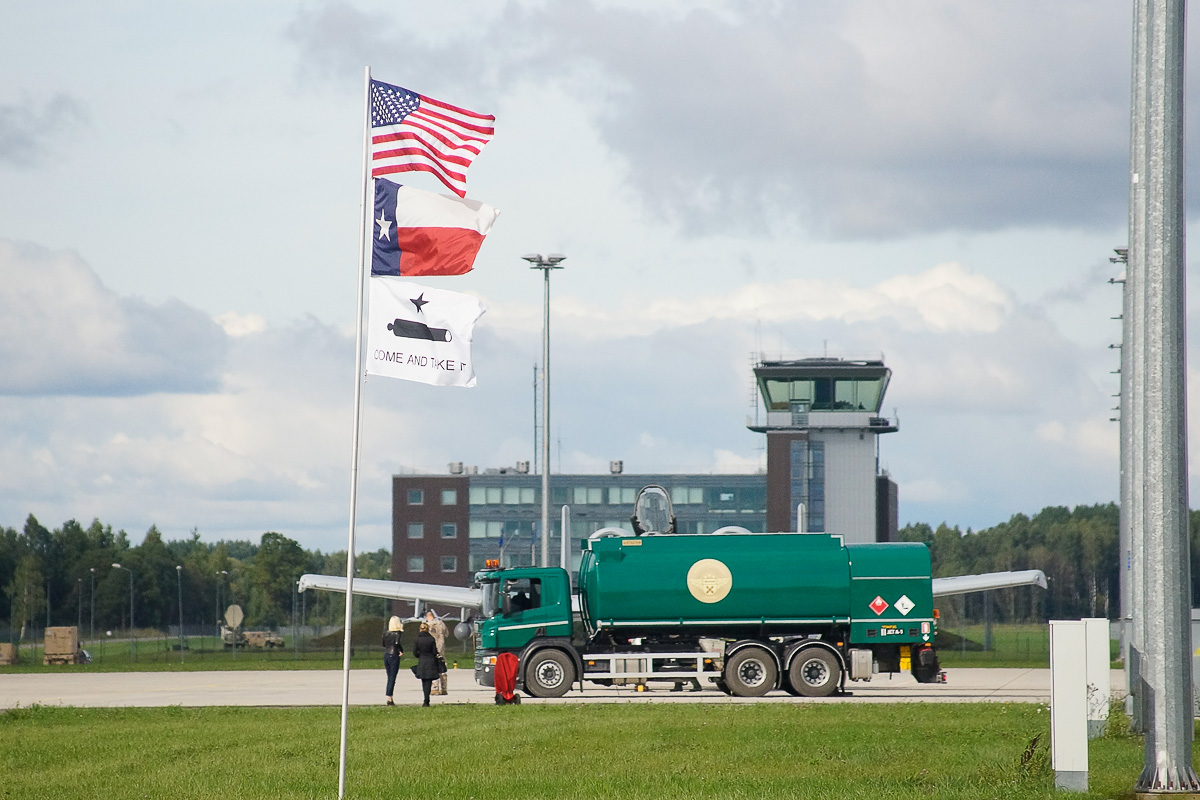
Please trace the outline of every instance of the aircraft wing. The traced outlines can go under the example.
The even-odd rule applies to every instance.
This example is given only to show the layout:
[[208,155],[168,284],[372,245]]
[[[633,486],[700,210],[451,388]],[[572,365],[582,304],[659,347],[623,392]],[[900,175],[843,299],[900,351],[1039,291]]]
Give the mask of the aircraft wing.
[[954,595],[1016,586],[1035,585],[1045,589],[1047,585],[1045,574],[1042,570],[1035,570],[1012,571],[938,578],[932,578],[932,592],[934,597]]
[[[355,578],[353,589],[354,594],[467,608],[480,608],[482,604],[482,592],[478,589],[386,580]],[[340,592],[346,592],[346,577],[306,574],[301,576],[298,590],[315,589]]]

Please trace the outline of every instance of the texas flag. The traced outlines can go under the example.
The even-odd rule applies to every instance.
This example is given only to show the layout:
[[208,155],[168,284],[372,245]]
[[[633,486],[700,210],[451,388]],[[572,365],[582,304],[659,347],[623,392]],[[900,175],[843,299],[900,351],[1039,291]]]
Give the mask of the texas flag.
[[372,267],[371,274],[375,276],[442,276],[463,274],[470,271],[481,244],[499,214],[497,209],[478,201],[416,190],[384,179],[375,179]]

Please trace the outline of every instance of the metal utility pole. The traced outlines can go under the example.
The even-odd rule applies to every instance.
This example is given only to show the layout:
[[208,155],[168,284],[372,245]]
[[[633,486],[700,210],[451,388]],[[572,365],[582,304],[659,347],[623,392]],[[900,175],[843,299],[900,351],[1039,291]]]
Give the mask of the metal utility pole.
[[1142,490],[1144,483],[1144,326],[1146,186],[1146,87],[1148,75],[1145,65],[1147,0],[1134,0],[1131,97],[1129,214],[1129,236],[1124,258],[1126,269],[1123,287],[1120,401],[1120,538],[1119,565],[1123,655],[1126,667],[1127,710],[1131,718],[1131,729],[1139,734],[1145,731],[1139,673],[1144,650],[1143,620],[1139,610],[1142,595],[1144,536]]
[[1143,68],[1146,74],[1145,246],[1144,349],[1144,552],[1141,609],[1144,652],[1139,674],[1146,736],[1144,768],[1134,787],[1136,792],[1191,793],[1200,791],[1200,782],[1192,766],[1193,718],[1190,618],[1190,565],[1188,523],[1186,430],[1185,301],[1184,104],[1185,0],[1147,0],[1145,36]]
[[111,567],[125,571],[129,574],[130,588],[130,609],[129,624],[130,646],[131,661],[136,660],[135,644],[135,640],[133,632],[134,628],[134,597],[133,574],[131,570],[118,563],[113,563]]
[[549,435],[550,405],[549,401],[550,351],[550,270],[562,268],[558,265],[567,257],[561,254],[550,254],[544,257],[540,254],[527,254],[521,258],[531,264],[531,269],[542,269],[544,276],[544,303],[542,401],[542,461],[541,468],[542,486],[541,509],[541,566],[549,566],[549,476],[550,470]]
[[181,663],[184,663],[184,657],[185,641],[183,625],[182,586],[181,580],[182,565],[176,565],[179,611],[179,629],[180,651]]
[[534,472],[539,474],[539,452],[538,401],[538,367],[536,363],[533,366],[533,380],[532,384],[533,392],[533,439],[534,449],[533,468]]

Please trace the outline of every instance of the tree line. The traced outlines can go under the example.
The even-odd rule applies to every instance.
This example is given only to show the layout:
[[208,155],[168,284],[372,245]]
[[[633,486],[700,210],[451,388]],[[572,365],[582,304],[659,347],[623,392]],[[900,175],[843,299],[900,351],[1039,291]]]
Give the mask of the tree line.
[[[184,539],[167,541],[154,525],[136,545],[126,532],[94,520],[87,528],[73,519],[50,531],[30,514],[21,530],[0,527],[0,587],[7,602],[0,612],[0,620],[7,618],[6,632],[14,640],[30,629],[80,623],[86,636],[94,618],[95,630],[129,629],[131,608],[134,627],[164,630],[180,622],[180,598],[184,625],[215,624],[226,607],[235,603],[243,607],[247,626],[277,627],[292,624],[293,610],[303,604],[305,621],[311,625],[335,624],[343,619],[344,595],[312,591],[296,598],[295,584],[303,573],[345,574],[346,551],[327,553],[302,548],[297,542],[277,532],[265,532],[258,543],[241,540],[204,543],[195,529]],[[355,556],[356,573],[363,578],[388,578],[391,562],[390,552],[383,549]],[[376,614],[383,613],[385,601],[359,597],[355,605]]]
[[[1119,508],[1115,503],[1071,507],[1047,507],[1032,516],[1017,514],[1008,521],[978,532],[943,525],[910,524],[899,531],[901,540],[924,542],[930,546],[934,577],[1041,568],[1047,574],[1047,590],[1025,587],[993,591],[989,599],[979,593],[942,601],[943,611],[972,622],[983,618],[987,603],[993,620],[1018,622],[1089,617],[1119,618],[1121,557],[1119,550]],[[1189,516],[1192,607],[1200,607],[1200,512],[1192,511]]]
[[[21,530],[0,527],[0,586],[8,603],[0,613],[15,637],[25,628],[81,623],[88,629],[94,604],[96,630],[129,627],[131,574],[135,627],[164,629],[179,622],[181,594],[184,624],[214,624],[225,607],[236,602],[244,609],[247,626],[285,626],[292,622],[294,604],[302,603],[307,624],[337,624],[343,619],[344,599],[339,593],[309,592],[300,600],[295,596],[295,583],[303,573],[345,574],[346,553],[303,549],[297,542],[277,532],[265,532],[258,543],[240,540],[205,543],[195,529],[185,539],[167,541],[153,525],[137,545],[127,535],[95,520],[86,528],[72,519],[52,531],[30,515]],[[969,621],[983,619],[986,607],[993,620],[1012,622],[1119,616],[1119,508],[1112,504],[1046,508],[1031,517],[1021,514],[991,528],[975,531],[946,525],[910,524],[899,531],[900,540],[924,542],[930,547],[934,577],[1041,568],[1047,575],[1048,590],[1023,587],[941,601],[943,614]],[[358,577],[387,579],[391,567],[390,551],[382,549],[355,556]],[[1200,606],[1200,512],[1190,513],[1192,607]],[[356,598],[357,613],[385,613],[387,600]]]

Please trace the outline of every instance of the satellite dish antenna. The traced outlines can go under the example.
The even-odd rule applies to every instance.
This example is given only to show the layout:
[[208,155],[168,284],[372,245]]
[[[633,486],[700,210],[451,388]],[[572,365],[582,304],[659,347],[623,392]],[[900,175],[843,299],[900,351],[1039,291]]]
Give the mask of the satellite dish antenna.
[[244,615],[243,611],[239,605],[235,604],[229,606],[225,613],[225,621],[230,628],[237,629],[241,624],[244,619]]

